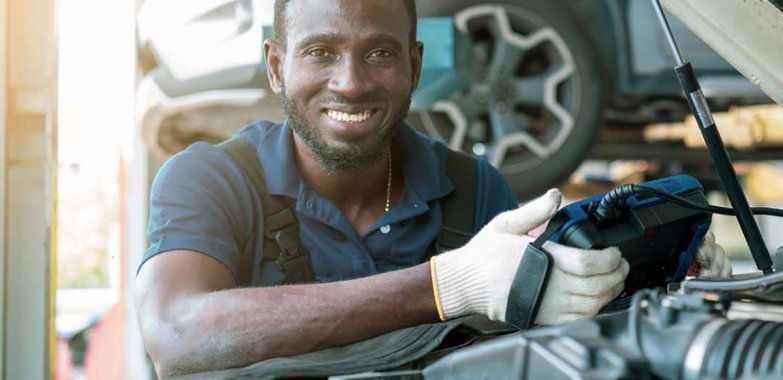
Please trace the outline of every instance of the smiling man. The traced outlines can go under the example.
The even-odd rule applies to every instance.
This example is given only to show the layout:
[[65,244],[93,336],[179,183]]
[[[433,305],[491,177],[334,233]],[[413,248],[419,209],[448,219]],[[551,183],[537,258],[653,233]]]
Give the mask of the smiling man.
[[[378,219],[386,204],[396,202],[402,191],[404,179],[399,164],[404,161],[398,158],[395,172],[392,158],[401,152],[392,150],[391,141],[403,124],[417,83],[422,60],[422,45],[415,42],[415,15],[412,1],[380,2],[352,2],[277,1],[276,14],[288,14],[286,25],[276,24],[276,41],[266,41],[265,46],[271,88],[281,97],[289,126],[293,131],[295,157],[303,178],[316,192],[335,203],[361,235]],[[390,188],[388,201],[386,187],[390,181]]]
[[[362,340],[405,327],[477,313],[503,322],[511,284],[528,243],[533,240],[526,232],[547,221],[559,206],[560,194],[555,190],[520,208],[502,176],[485,161],[476,161],[472,221],[474,237],[462,247],[435,256],[437,240],[444,226],[443,203],[455,189],[455,179],[446,175],[447,148],[412,131],[403,121],[419,78],[424,47],[415,41],[416,15],[414,0],[278,0],[275,4],[275,39],[263,43],[271,88],[281,97],[288,119],[281,124],[260,121],[243,128],[233,140],[250,147],[250,156],[233,157],[226,148],[198,142],[169,160],[160,170],[152,187],[148,235],[150,244],[138,273],[136,295],[138,317],[147,349],[160,377],[246,365],[269,358],[294,355]],[[621,292],[629,266],[617,250],[587,251],[546,243],[556,261],[535,320],[539,324],[554,324],[595,315],[601,307]],[[717,272],[723,264],[722,251],[710,242],[700,255],[712,261],[704,268]],[[258,173],[267,195],[259,195]],[[273,199],[280,208],[271,211],[267,198]],[[247,166],[250,161],[260,161],[261,167]]]

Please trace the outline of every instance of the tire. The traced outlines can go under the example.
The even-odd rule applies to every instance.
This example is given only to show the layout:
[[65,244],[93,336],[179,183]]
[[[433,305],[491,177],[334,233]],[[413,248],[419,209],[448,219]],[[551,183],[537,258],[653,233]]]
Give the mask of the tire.
[[[418,1],[419,16],[453,16],[458,32],[468,37],[468,47],[463,50],[457,42],[457,71],[461,73],[463,86],[441,86],[449,90],[439,92],[438,100],[411,114],[409,120],[413,126],[432,136],[446,141],[453,148],[485,157],[502,172],[521,201],[536,196],[548,188],[561,184],[582,162],[595,139],[601,123],[601,112],[604,105],[604,91],[595,55],[579,24],[564,7],[540,0],[469,0],[447,1]],[[430,87],[419,88],[419,93],[434,93]]]

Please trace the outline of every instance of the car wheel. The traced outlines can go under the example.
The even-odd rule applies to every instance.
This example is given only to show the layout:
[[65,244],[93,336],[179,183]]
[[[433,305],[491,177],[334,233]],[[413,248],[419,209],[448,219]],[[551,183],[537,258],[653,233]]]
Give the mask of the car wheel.
[[[549,187],[559,185],[582,162],[597,135],[604,100],[601,81],[590,43],[567,9],[540,1],[492,1],[463,0],[419,2],[419,16],[453,16],[460,40],[466,41],[467,49],[460,49],[457,41],[457,74],[462,80],[445,79],[419,89],[417,96],[440,91],[437,100],[428,102],[424,109],[412,113],[409,119],[415,127],[434,137],[444,140],[453,148],[484,157],[502,172],[520,199],[532,198]],[[414,111],[418,101],[414,96]]]

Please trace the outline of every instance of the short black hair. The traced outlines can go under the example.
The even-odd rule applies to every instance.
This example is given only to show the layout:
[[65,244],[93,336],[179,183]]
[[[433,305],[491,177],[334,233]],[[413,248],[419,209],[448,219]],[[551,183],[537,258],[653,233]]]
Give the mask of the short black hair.
[[[274,18],[273,25],[274,39],[278,44],[284,48],[287,44],[286,21],[286,11],[291,0],[275,0],[274,9]],[[407,9],[410,23],[410,44],[412,48],[416,42],[417,24],[417,16],[415,0],[402,0]],[[400,0],[391,0],[395,2]]]

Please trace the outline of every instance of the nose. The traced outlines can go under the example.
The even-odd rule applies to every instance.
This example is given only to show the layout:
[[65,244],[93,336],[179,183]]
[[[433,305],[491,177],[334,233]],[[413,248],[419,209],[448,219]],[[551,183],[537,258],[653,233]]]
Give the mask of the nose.
[[345,98],[356,99],[361,97],[371,91],[374,85],[368,68],[361,59],[357,59],[350,55],[342,56],[335,65],[329,83],[329,89],[333,92],[340,95]]

